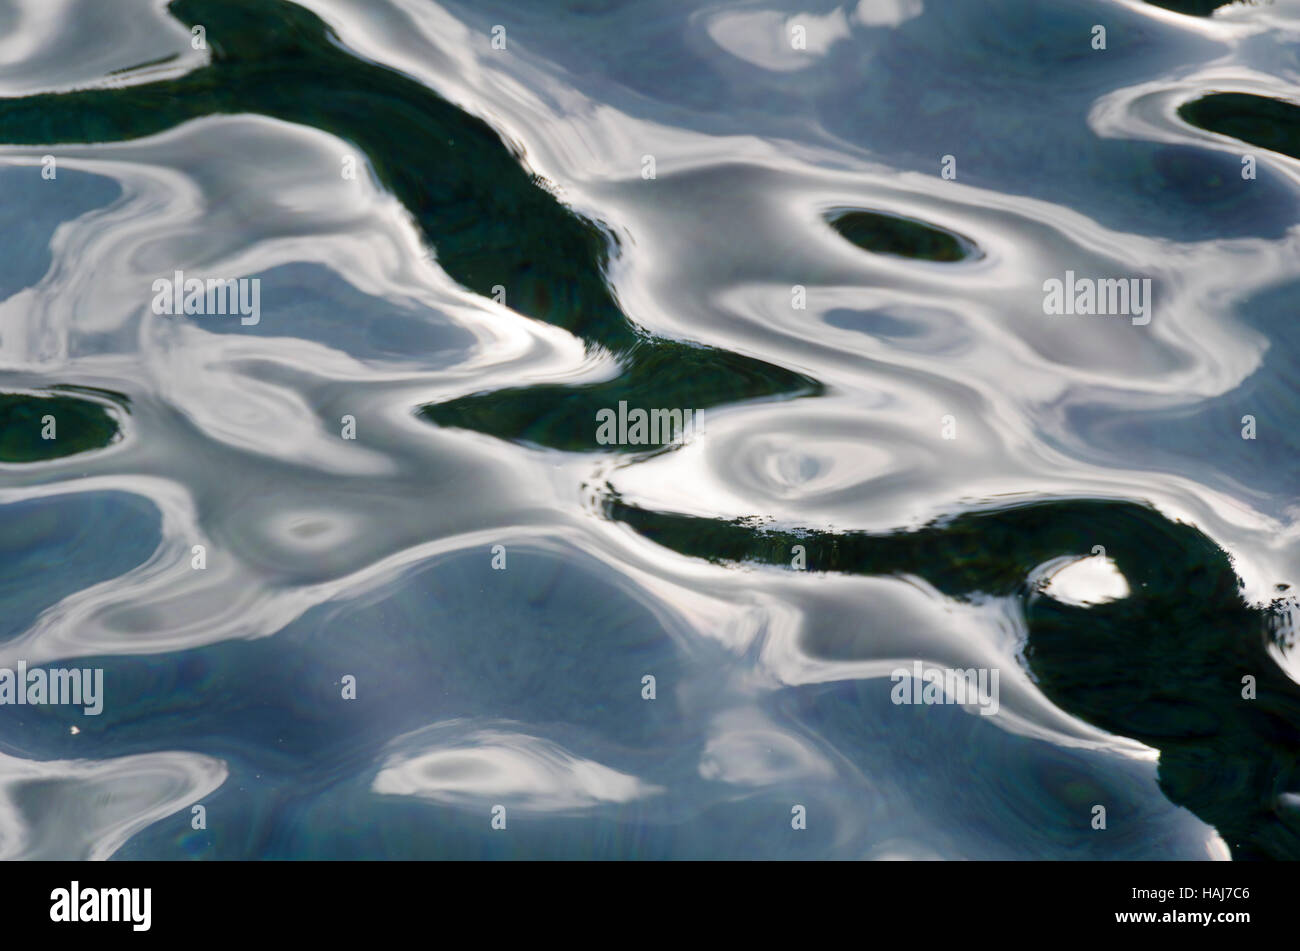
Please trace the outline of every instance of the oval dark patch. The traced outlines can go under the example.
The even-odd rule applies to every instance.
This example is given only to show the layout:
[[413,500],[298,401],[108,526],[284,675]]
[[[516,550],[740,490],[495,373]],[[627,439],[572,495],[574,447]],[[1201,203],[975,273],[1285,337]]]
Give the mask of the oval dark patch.
[[860,248],[875,253],[940,262],[953,262],[979,256],[978,248],[972,241],[954,233],[908,218],[875,212],[857,210],[834,213],[827,220],[843,237]]
[[[107,446],[119,436],[118,424],[106,408],[98,402],[63,395],[41,396],[19,393],[0,393],[0,463],[26,463],[59,458]],[[47,438],[46,433],[52,433],[53,438]]]

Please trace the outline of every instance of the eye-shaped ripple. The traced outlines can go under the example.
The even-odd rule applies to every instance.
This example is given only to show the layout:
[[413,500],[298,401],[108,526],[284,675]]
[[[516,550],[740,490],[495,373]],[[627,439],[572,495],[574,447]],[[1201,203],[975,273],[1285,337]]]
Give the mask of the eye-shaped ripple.
[[859,248],[874,253],[939,262],[954,262],[982,256],[974,242],[960,235],[910,218],[870,211],[845,209],[832,212],[828,217],[829,224],[845,238]]

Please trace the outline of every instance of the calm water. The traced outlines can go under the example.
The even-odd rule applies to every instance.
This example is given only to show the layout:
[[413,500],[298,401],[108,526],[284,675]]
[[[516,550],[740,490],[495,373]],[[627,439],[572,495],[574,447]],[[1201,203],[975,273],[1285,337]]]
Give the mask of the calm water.
[[[102,669],[102,707],[7,702],[0,670],[0,858],[1300,858],[1300,665],[1293,646],[1300,561],[1300,0],[1251,5],[1125,0],[502,0],[0,0],[0,667]],[[898,669],[995,672],[993,701],[902,703],[915,682]],[[1048,287],[1118,278],[1130,298],[1118,315],[1049,314]],[[240,315],[185,314],[184,280],[246,279]],[[683,441],[639,438],[632,410],[691,410],[695,423]]]

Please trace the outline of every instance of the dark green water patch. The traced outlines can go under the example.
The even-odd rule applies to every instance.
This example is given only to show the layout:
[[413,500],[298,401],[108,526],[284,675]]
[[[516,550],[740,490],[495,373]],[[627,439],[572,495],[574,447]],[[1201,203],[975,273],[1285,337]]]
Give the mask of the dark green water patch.
[[[622,400],[632,409],[697,411],[725,403],[772,396],[768,365],[728,351],[670,341],[645,341],[626,364],[623,374],[611,381],[583,386],[546,385],[477,394],[445,403],[428,405],[421,410],[422,416],[439,425],[485,432],[508,433],[521,442],[569,451],[600,450],[627,453],[645,452],[668,443],[597,444],[599,411],[615,411]],[[822,385],[809,377],[792,377],[787,396],[820,394]]]
[[[690,347],[652,338],[625,317],[611,293],[605,275],[611,238],[602,228],[577,216],[540,185],[488,124],[464,112],[409,77],[350,55],[320,18],[299,6],[267,0],[175,0],[168,9],[187,26],[204,25],[212,63],[183,76],[145,84],[0,100],[0,141],[25,145],[122,141],[160,133],[185,121],[212,114],[256,113],[322,129],[354,144],[367,155],[380,181],[411,211],[445,271],[464,286],[486,297],[500,284],[511,309],[565,329],[620,357],[624,374],[600,395],[605,407],[654,391],[651,405],[702,409],[738,400],[820,393],[818,381],[765,362],[702,346]],[[545,385],[475,396],[425,408],[424,417],[442,425],[469,427],[507,439],[569,449],[598,450],[588,390]],[[713,379],[676,393],[661,370],[689,349],[691,371],[706,369]]]
[[844,237],[859,248],[875,253],[932,261],[952,262],[978,256],[978,250],[973,242],[954,233],[908,218],[868,211],[848,211],[832,214],[827,221]]
[[[722,564],[764,564],[791,568],[794,545],[804,545],[808,570],[866,575],[916,575],[953,598],[969,599],[982,594],[1018,598],[1029,632],[1023,655],[1040,688],[1057,706],[1111,733],[1134,738],[1160,751],[1159,782],[1166,797],[1216,827],[1237,858],[1300,859],[1300,811],[1279,805],[1278,793],[1300,791],[1300,688],[1271,660],[1270,647],[1287,650],[1280,603],[1265,607],[1247,605],[1228,555],[1195,527],[1170,521],[1149,507],[1134,503],[1096,500],[1054,501],[967,514],[904,533],[827,532],[771,528],[751,519],[728,521],[647,511],[610,496],[604,513],[670,550]],[[1040,594],[1028,581],[1032,569],[1056,557],[1089,554],[1101,544],[1131,589],[1127,597],[1087,607],[1070,605]],[[1256,698],[1243,698],[1244,677],[1254,677]]]
[[1232,4],[1235,0],[1145,0],[1148,4],[1169,10],[1190,15],[1208,17],[1217,9]]
[[[66,395],[41,396],[21,393],[0,393],[0,463],[27,463],[59,458],[107,446],[119,436],[118,424],[105,406],[97,402]],[[113,394],[124,406],[126,398]]]
[[1282,100],[1243,93],[1213,93],[1202,98],[1186,103],[1179,107],[1178,114],[1185,121],[1204,130],[1233,137],[1247,143],[1295,158],[1300,158],[1300,106]]

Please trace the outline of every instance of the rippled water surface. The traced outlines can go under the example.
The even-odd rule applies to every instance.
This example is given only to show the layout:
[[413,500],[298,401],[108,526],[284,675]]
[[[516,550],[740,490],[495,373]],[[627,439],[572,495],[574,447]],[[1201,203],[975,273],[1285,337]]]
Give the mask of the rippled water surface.
[[[0,670],[0,858],[1300,858],[1300,665],[1293,647],[1300,543],[1300,0],[1228,5],[1190,0],[444,0],[0,0],[0,660],[1,669],[102,669],[102,708],[7,701]],[[997,672],[997,704],[897,701],[921,668]],[[1050,314],[1049,282],[1123,280],[1134,296],[1119,315]],[[240,314],[187,314],[176,280],[246,280]],[[637,431],[636,411],[690,411],[684,440]]]

